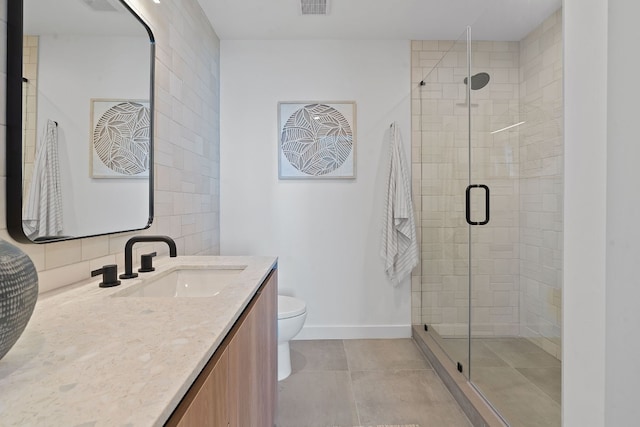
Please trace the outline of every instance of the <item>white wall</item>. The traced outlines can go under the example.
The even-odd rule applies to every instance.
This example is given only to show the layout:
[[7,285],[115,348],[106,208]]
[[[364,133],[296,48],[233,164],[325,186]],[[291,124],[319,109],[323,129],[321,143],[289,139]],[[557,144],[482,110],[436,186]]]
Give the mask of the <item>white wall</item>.
[[63,205],[63,234],[72,236],[97,234],[115,230],[126,230],[145,227],[149,216],[148,200],[149,184],[147,179],[95,179],[91,177],[90,115],[92,98],[148,100],[150,85],[149,71],[150,45],[148,37],[52,36],[42,35],[39,42],[37,138],[41,138],[48,119],[57,121]]
[[637,134],[637,107],[640,90],[634,83],[640,61],[634,53],[640,30],[634,21],[640,12],[640,5],[634,0],[601,1],[597,0],[565,0],[565,124],[566,128],[565,243],[564,335],[563,394],[564,426],[637,426],[640,410],[638,399],[640,344],[638,330],[640,323],[640,290],[637,267],[640,256],[640,196],[635,187],[640,178],[638,163],[640,156]]
[[[634,425],[630,422],[621,424],[605,424],[604,414],[605,388],[605,281],[607,178],[607,122],[607,3],[600,0],[564,0],[563,11],[564,49],[565,133],[564,268],[563,309],[563,387],[562,391],[563,423],[565,427]],[[636,389],[628,397],[637,396]]]
[[640,66],[640,58],[637,54],[637,42],[640,38],[640,29],[637,24],[637,18],[640,14],[640,3],[632,0],[609,2],[608,36],[607,121],[607,234],[606,315],[605,426],[620,426],[637,425],[640,421],[640,408],[638,396],[638,385],[640,377],[640,273],[637,268],[640,257],[640,193],[637,189],[640,178],[640,143],[638,139],[638,105],[640,98],[640,87],[635,84]]
[[[383,185],[388,145],[388,129],[391,122],[397,121],[403,133],[407,162],[410,155],[410,46],[408,41],[221,41],[221,166],[221,254],[270,254],[279,256],[279,291],[306,300],[308,313],[305,328],[298,338],[394,337],[410,335],[410,285],[408,280],[395,289],[387,283],[379,256],[381,211],[383,202]],[[277,159],[277,102],[298,100],[309,101],[355,100],[357,104],[357,178],[353,180],[278,180]]]

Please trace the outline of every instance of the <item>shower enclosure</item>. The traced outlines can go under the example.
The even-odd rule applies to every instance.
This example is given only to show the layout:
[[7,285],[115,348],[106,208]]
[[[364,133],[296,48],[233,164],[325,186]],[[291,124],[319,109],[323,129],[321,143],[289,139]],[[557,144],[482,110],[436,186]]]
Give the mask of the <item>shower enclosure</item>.
[[456,41],[414,41],[412,45],[413,93],[413,187],[421,244],[421,264],[413,276],[413,323],[427,328],[429,334],[448,357],[446,361],[457,369],[507,423],[513,426],[560,426],[562,226],[563,181],[561,11],[557,11],[520,41],[475,41],[471,27]]

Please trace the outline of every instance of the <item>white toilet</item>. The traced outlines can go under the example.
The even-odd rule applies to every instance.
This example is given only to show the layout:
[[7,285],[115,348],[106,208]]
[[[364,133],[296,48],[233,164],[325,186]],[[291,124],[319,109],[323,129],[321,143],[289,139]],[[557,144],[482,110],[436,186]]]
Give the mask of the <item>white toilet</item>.
[[285,379],[291,374],[291,366],[289,341],[299,333],[302,328],[306,318],[306,306],[305,302],[299,299],[287,296],[278,295],[278,381]]

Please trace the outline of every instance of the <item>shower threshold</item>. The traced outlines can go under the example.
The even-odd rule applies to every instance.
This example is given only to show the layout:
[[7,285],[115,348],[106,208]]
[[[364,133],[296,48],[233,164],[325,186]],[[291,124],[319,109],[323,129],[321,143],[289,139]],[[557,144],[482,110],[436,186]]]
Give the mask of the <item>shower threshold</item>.
[[432,365],[435,371],[442,380],[471,422],[476,427],[508,427],[508,425],[478,391],[456,367],[442,349],[432,334],[437,332],[425,331],[423,325],[412,325],[412,332],[413,339]]

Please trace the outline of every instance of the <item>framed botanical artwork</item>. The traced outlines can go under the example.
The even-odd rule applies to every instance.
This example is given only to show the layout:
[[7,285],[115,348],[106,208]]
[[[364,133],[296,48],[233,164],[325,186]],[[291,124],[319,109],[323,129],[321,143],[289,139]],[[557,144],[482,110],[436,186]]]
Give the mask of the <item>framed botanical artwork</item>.
[[148,100],[100,99],[91,99],[90,154],[91,177],[96,178],[148,178],[149,174],[150,148],[150,112]]
[[278,102],[278,143],[279,179],[307,179],[356,178],[356,105],[355,101],[307,102]]

